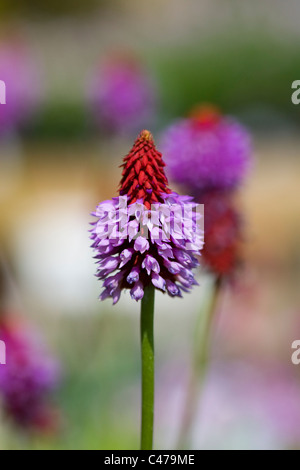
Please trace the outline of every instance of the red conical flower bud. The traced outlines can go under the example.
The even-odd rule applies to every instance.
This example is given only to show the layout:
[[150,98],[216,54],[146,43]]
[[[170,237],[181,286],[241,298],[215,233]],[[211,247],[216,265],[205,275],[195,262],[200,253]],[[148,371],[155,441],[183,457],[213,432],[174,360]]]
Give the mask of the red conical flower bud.
[[170,194],[171,190],[168,187],[168,182],[164,170],[165,164],[162,159],[162,154],[158,152],[155,146],[152,134],[148,130],[143,130],[137,138],[133,147],[129,154],[124,159],[122,177],[120,185],[120,195],[127,195],[129,204],[135,203],[138,200],[142,200],[147,209],[150,209],[151,205],[158,202],[163,202],[162,194]]

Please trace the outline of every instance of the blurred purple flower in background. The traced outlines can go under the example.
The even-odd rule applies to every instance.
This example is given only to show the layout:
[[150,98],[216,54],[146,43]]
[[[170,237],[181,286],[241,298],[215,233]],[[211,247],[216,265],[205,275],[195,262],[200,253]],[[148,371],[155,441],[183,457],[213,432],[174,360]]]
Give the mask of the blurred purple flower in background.
[[6,88],[6,104],[0,106],[0,135],[14,130],[25,124],[34,114],[40,101],[41,94],[40,79],[36,65],[31,55],[24,45],[16,41],[7,43],[0,43],[0,80],[4,81]]
[[140,128],[149,127],[153,119],[156,103],[156,92],[155,85],[138,59],[130,55],[120,54],[110,58],[95,71],[90,88],[89,95],[89,99],[95,115],[96,119],[103,130],[114,133],[137,132]]
[[231,117],[221,115],[217,108],[212,105],[201,105],[196,107],[189,117],[174,124],[166,130],[162,137],[162,147],[168,167],[170,177],[187,191],[193,195],[198,203],[204,204],[205,220],[205,243],[202,255],[206,267],[218,277],[223,276],[229,277],[234,274],[241,261],[242,219],[235,204],[234,197],[236,191],[244,180],[251,163],[252,151],[251,139],[246,129]]
[[6,343],[6,365],[0,366],[0,398],[7,416],[11,419],[18,425],[23,428],[42,431],[53,431],[57,424],[57,416],[55,410],[51,404],[49,395],[55,389],[59,382],[60,374],[60,368],[57,362],[46,353],[45,349],[38,336],[21,323],[13,319],[8,319],[6,315],[0,319],[0,339]]
[[251,152],[250,136],[244,127],[230,117],[220,115],[218,111],[212,106],[199,106],[189,118],[178,121],[169,127],[163,134],[161,146],[168,166],[169,176],[176,182],[185,186],[195,196],[209,190],[214,189],[224,190],[233,189],[243,180],[248,169]]

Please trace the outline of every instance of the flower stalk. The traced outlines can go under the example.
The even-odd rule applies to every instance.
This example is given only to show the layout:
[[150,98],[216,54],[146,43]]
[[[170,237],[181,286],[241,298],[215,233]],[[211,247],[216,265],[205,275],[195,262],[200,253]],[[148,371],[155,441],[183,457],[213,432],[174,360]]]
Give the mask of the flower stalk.
[[192,362],[185,400],[182,420],[179,432],[177,447],[179,450],[186,449],[187,447],[199,397],[199,388],[202,393],[203,386],[210,360],[210,347],[214,321],[219,307],[222,279],[221,277],[216,277],[214,281],[209,293],[209,298],[204,301],[199,317],[201,324],[196,328],[195,341],[193,353]]
[[150,286],[145,289],[145,293],[141,303],[141,348],[142,370],[142,402],[141,425],[141,450],[152,450],[153,446],[153,433],[154,411],[154,372],[155,368],[154,363],[154,307],[155,291],[153,286]]

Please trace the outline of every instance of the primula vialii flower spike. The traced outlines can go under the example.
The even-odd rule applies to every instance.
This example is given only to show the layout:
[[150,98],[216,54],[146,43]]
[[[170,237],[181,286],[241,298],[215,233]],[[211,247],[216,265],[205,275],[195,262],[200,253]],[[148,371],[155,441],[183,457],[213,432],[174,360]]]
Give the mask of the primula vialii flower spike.
[[183,291],[187,292],[196,283],[192,271],[198,264],[196,257],[203,246],[202,233],[199,226],[200,215],[197,210],[198,206],[191,197],[179,195],[170,191],[164,172],[164,165],[161,154],[156,150],[150,131],[142,131],[135,143],[133,148],[124,160],[120,196],[100,203],[93,215],[99,219],[92,224],[91,236],[99,267],[96,276],[103,281],[104,290],[100,297],[101,301],[111,296],[114,304],[118,301],[123,289],[130,289],[131,297],[137,301],[143,299],[145,288],[151,285],[173,297],[181,297]]
[[172,192],[168,187],[168,182],[164,172],[165,164],[162,159],[162,154],[156,150],[152,134],[148,130],[143,130],[137,138],[133,147],[129,154],[124,158],[122,178],[120,185],[120,195],[127,195],[129,204],[136,202],[138,200],[142,200],[145,206],[150,209],[151,205],[163,201],[162,194],[167,194]]

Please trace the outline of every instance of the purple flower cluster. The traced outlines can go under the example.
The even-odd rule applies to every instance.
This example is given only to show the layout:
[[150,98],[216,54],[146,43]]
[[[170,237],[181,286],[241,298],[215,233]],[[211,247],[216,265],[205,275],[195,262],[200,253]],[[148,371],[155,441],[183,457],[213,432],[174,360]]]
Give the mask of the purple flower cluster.
[[20,426],[32,428],[39,427],[39,428],[52,424],[46,421],[51,416],[50,407],[48,401],[49,393],[57,386],[59,379],[59,368],[57,363],[45,353],[44,349],[36,337],[24,330],[22,326],[2,319],[0,323],[0,339],[5,342],[7,363],[3,366],[0,366],[0,399],[9,417],[15,421]]
[[135,132],[141,127],[149,123],[153,116],[155,107],[156,97],[154,84],[137,60],[125,57],[119,57],[110,61],[102,66],[95,75],[91,84],[90,101],[99,125],[108,131],[117,133],[128,132]]
[[221,117],[212,122],[206,123],[193,117],[179,121],[166,130],[163,136],[161,145],[168,168],[169,174],[173,180],[190,188],[192,194],[197,195],[205,191],[213,189],[234,189],[244,177],[249,165],[251,150],[250,138],[244,127],[229,117]]
[[1,105],[0,120],[0,134],[11,130],[23,125],[26,121],[35,111],[40,100],[40,85],[36,67],[32,59],[22,45],[13,43],[0,46],[0,79],[5,83],[6,89],[6,105]]
[[156,288],[167,293],[172,297],[181,297],[182,291],[187,292],[196,284],[192,269],[199,265],[195,257],[203,246],[202,232],[199,226],[199,220],[201,216],[196,209],[196,205],[191,197],[171,193],[161,195],[163,202],[152,205],[150,210],[140,201],[127,205],[127,196],[117,197],[99,204],[94,215],[99,220],[92,223],[91,237],[93,241],[92,246],[96,253],[95,257],[99,266],[97,274],[98,279],[103,281],[104,290],[100,296],[101,301],[111,296],[114,304],[119,301],[122,289],[130,289],[131,297],[137,301],[143,299],[145,287],[151,284]]

